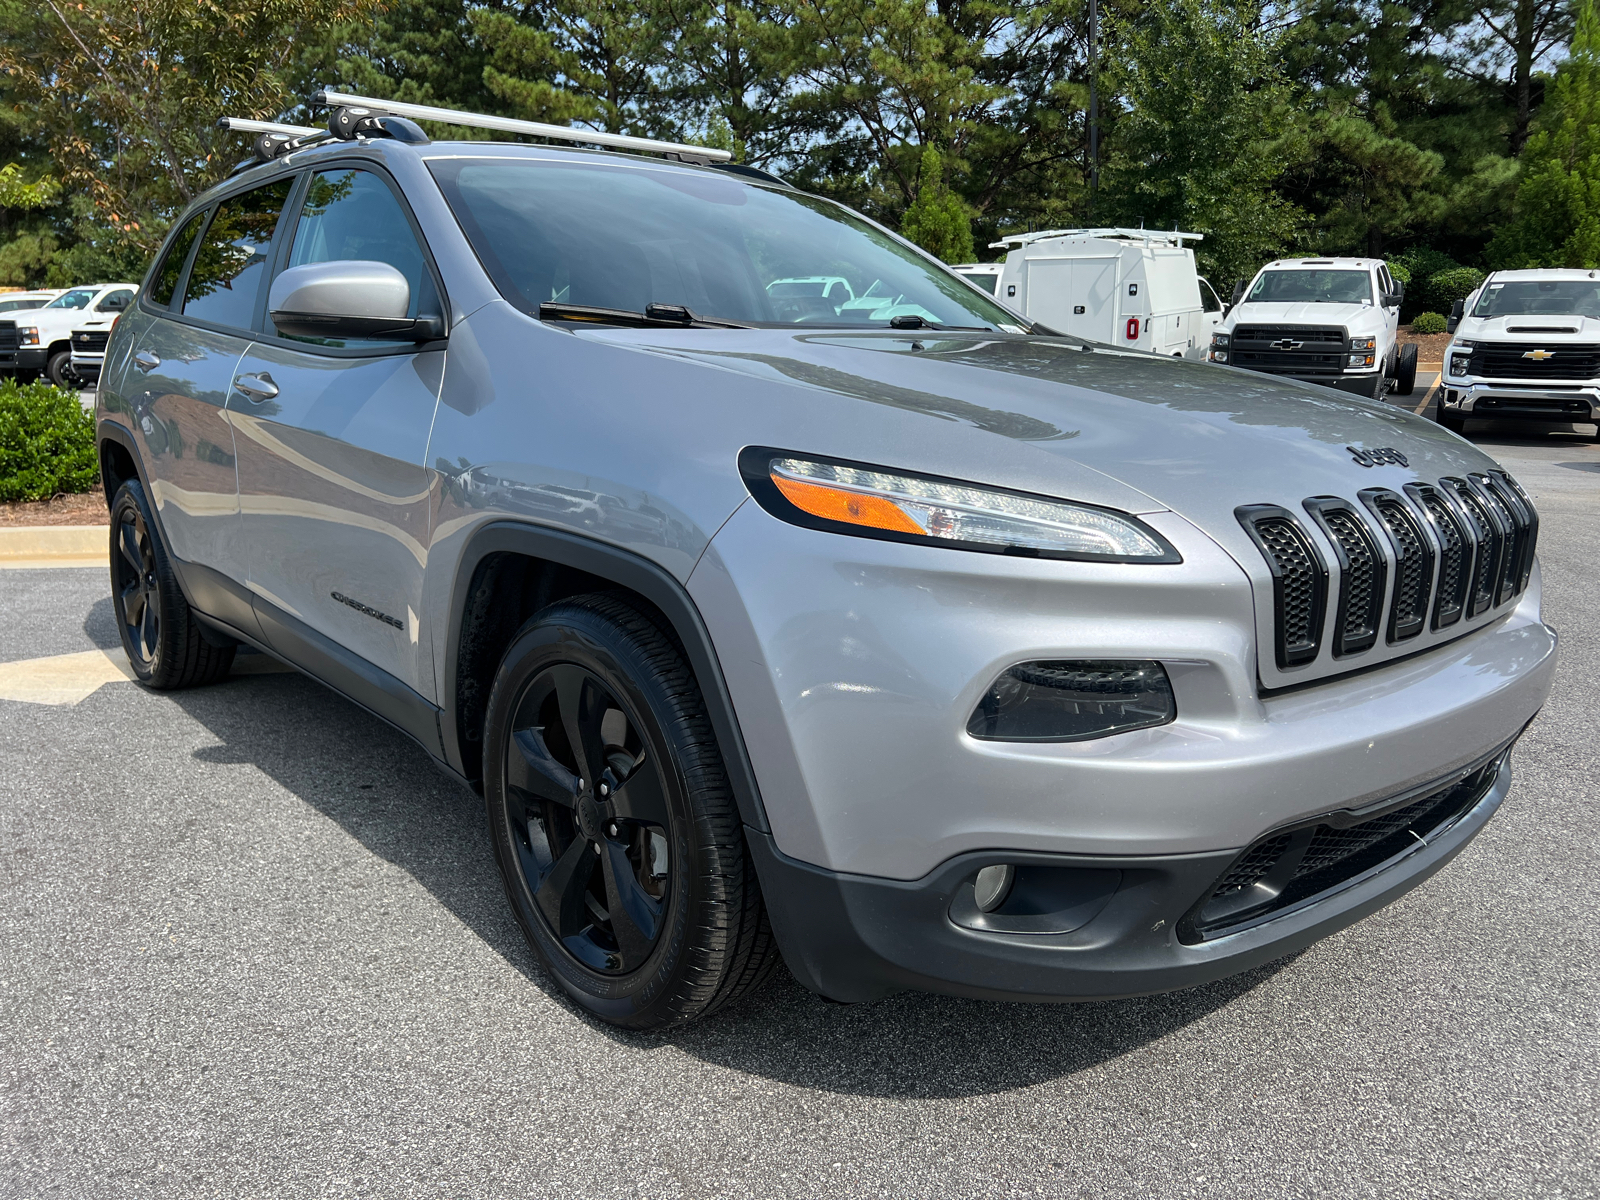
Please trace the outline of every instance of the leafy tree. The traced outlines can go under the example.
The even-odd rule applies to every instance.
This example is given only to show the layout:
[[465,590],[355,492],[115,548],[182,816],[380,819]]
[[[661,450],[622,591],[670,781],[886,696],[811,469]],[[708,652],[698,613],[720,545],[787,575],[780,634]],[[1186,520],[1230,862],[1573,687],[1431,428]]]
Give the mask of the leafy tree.
[[942,156],[933,145],[923,148],[917,182],[917,194],[902,219],[901,232],[909,239],[944,261],[954,263],[971,261],[974,253],[972,230],[966,207],[960,197],[950,192],[945,182]]
[[1567,267],[1590,268],[1600,266],[1600,20],[1594,0],[1586,0],[1579,14],[1569,59],[1557,70],[1548,117],[1527,144],[1512,219],[1487,246],[1487,258],[1496,267]]
[[1529,135],[1538,84],[1536,73],[1540,61],[1570,38],[1573,28],[1573,6],[1570,0],[1482,0],[1471,7],[1476,26],[1461,41],[1468,53],[1463,66],[1481,80],[1497,84],[1509,73],[1504,83],[1515,110],[1508,141],[1511,156],[1521,154]]

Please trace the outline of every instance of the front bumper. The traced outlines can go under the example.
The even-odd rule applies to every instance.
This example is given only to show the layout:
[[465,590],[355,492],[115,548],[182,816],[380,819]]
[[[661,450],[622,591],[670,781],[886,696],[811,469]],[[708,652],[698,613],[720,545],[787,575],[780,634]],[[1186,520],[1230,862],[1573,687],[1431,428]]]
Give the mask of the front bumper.
[[[1184,941],[1184,919],[1238,857],[1237,851],[1165,856],[1073,856],[988,851],[957,856],[918,880],[901,882],[825,871],[783,856],[767,835],[747,830],[774,929],[789,968],[805,986],[836,1001],[861,1002],[910,989],[992,1000],[1061,1001],[1130,997],[1202,985],[1291,954],[1383,907],[1442,868],[1482,829],[1508,793],[1511,777],[1509,749],[1485,770],[1489,781],[1465,811],[1376,867],[1259,923],[1202,942]],[[1078,891],[1063,903],[1079,903],[1060,924],[1074,928],[1052,934],[1003,932],[969,927],[972,878],[982,866],[1002,862],[1050,872]]]
[[97,382],[103,367],[104,353],[84,354],[73,353],[71,360],[71,367],[73,372],[81,381],[90,384]]
[[1464,417],[1511,417],[1524,419],[1558,421],[1600,421],[1600,385],[1583,382],[1571,383],[1452,380],[1445,378],[1440,403],[1444,411]]
[[48,347],[23,347],[11,352],[0,353],[0,371],[15,371],[38,372],[43,371],[48,361]]

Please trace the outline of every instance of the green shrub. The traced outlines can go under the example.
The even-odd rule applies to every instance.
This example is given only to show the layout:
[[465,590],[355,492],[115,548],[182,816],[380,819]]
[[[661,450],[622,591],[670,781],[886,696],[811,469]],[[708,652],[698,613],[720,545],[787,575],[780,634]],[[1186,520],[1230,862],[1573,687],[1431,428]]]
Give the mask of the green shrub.
[[1412,283],[1412,273],[1409,267],[1399,261],[1389,261],[1387,265],[1392,277],[1397,281],[1408,286]]
[[1424,312],[1417,315],[1411,322],[1411,329],[1414,334],[1426,335],[1443,333],[1447,331],[1447,320],[1445,316],[1435,312]]
[[57,494],[85,492],[94,486],[99,476],[93,416],[84,410],[77,394],[40,382],[19,386],[13,378],[0,382],[0,501],[42,500]]
[[1433,311],[1448,311],[1456,300],[1464,298],[1484,281],[1485,273],[1472,267],[1459,267],[1431,274],[1425,282],[1421,298]]

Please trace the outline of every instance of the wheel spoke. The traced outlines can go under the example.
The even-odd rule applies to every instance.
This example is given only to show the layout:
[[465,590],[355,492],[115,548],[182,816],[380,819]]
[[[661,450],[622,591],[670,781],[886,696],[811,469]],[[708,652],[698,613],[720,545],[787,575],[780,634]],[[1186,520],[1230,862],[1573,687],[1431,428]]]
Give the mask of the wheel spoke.
[[639,884],[624,846],[616,842],[606,841],[602,865],[612,929],[626,970],[633,970],[640,966],[648,956],[655,941],[661,908],[660,903],[645,893]]
[[668,807],[661,774],[647,751],[645,760],[636,766],[626,779],[620,783],[612,799],[614,809],[618,816],[626,820],[664,827],[668,825]]
[[131,522],[123,522],[119,528],[119,548],[123,557],[135,572],[141,576],[144,574],[144,563],[138,547],[137,532]]
[[141,624],[141,633],[145,658],[153,659],[155,654],[159,629],[159,617],[157,604],[153,602],[153,598],[147,595],[145,601],[143,617]]
[[577,935],[592,922],[583,899],[595,864],[595,854],[588,841],[580,836],[567,847],[538,886],[535,898],[538,907],[558,936],[564,938]]
[[137,627],[141,624],[146,604],[147,598],[142,578],[138,578],[121,591],[123,607],[124,621],[130,628]]
[[529,796],[554,802],[570,809],[576,803],[577,778],[551,756],[540,729],[517,730],[507,754],[506,781],[509,786]]
[[604,695],[583,669],[573,665],[562,665],[553,669],[552,674],[556,687],[560,715],[580,777],[593,786],[604,766],[601,724],[607,704]]

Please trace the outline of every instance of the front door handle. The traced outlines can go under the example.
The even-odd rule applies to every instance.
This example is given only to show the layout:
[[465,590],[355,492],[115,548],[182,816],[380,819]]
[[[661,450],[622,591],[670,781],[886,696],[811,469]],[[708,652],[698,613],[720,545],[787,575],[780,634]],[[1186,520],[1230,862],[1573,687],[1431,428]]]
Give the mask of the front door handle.
[[263,372],[255,374],[246,374],[236,377],[234,381],[235,388],[244,394],[254,402],[259,402],[274,398],[279,394],[279,389],[269,374]]
[[134,364],[141,371],[146,373],[160,366],[162,361],[160,357],[152,352],[145,350],[141,350],[134,355]]

